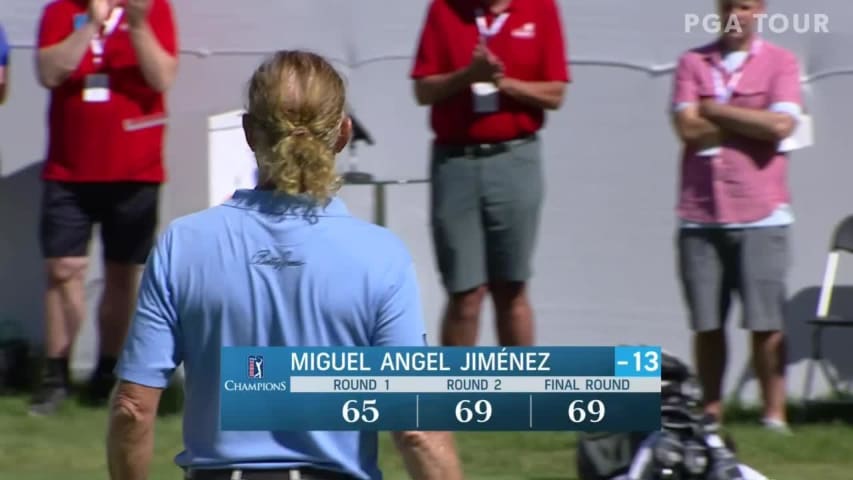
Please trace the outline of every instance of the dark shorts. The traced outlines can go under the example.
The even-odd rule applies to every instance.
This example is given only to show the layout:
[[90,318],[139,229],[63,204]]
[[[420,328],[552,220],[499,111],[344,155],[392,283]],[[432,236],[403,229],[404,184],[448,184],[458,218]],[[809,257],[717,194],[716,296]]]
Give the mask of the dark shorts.
[[689,311],[691,329],[700,332],[721,329],[726,321],[733,296],[737,294],[740,300],[743,314],[741,326],[749,331],[778,331],[783,329],[786,300],[786,276],[790,265],[789,226],[737,229],[681,229],[678,234],[679,273],[683,292]]
[[144,264],[154,243],[158,221],[159,195],[160,185],[152,183],[119,182],[115,183],[73,183],[45,181],[41,209],[40,240],[43,257],[47,258],[87,256],[94,224],[99,224],[105,260],[122,263]]
[[491,154],[460,154],[458,147],[433,146],[431,176],[431,225],[437,264],[445,288],[452,293],[469,290],[495,281],[526,282],[532,275],[531,261],[537,234],[544,191],[540,143],[534,136],[524,141],[516,141],[504,151]]

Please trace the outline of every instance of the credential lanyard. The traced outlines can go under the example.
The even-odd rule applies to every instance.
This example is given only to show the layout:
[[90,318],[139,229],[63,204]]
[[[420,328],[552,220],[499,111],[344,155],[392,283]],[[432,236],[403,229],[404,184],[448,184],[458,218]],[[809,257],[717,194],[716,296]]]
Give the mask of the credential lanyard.
[[116,29],[123,12],[123,7],[115,7],[104,25],[103,32],[99,32],[97,36],[91,40],[90,45],[91,50],[95,58],[95,62],[99,63],[104,53],[105,45],[107,37],[113,33]]
[[728,103],[732,96],[743,74],[744,69],[746,65],[752,58],[758,54],[762,47],[763,43],[761,39],[756,38],[752,43],[748,56],[744,61],[730,76],[728,82],[723,82],[723,75],[727,73],[725,68],[720,64],[715,65],[711,73],[714,82],[715,94],[718,102],[723,103]]
[[501,30],[509,17],[509,13],[505,12],[496,17],[491,25],[487,25],[485,16],[482,9],[476,9],[476,22],[479,34],[482,38],[487,40],[492,37],[496,36]]

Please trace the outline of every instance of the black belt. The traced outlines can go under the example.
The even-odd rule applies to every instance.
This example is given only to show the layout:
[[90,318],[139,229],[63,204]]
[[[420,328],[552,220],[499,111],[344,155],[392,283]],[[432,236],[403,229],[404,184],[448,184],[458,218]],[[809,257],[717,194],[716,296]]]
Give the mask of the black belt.
[[535,134],[524,137],[503,142],[491,143],[484,143],[464,145],[435,145],[445,157],[459,157],[464,156],[474,158],[491,156],[510,151],[510,150],[535,140],[537,137]]
[[185,479],[192,480],[357,480],[354,476],[334,471],[307,467],[305,468],[283,469],[194,469],[186,473]]

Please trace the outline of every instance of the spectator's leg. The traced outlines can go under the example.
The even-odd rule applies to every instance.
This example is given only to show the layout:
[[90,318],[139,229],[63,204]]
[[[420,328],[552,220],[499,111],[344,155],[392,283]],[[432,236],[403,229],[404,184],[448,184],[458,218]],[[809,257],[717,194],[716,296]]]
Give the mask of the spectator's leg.
[[45,181],[43,193],[39,234],[42,252],[44,257],[47,281],[45,296],[45,349],[46,363],[40,386],[32,400],[31,413],[45,415],[53,413],[69,394],[71,386],[69,359],[72,348],[80,328],[86,317],[86,287],[87,249],[90,238],[93,221],[85,205],[85,187]]
[[763,394],[765,423],[770,427],[786,428],[786,346],[783,332],[786,300],[786,277],[790,263],[788,239],[788,227],[767,227],[747,230],[742,241],[742,296],[744,305],[743,326],[752,332],[753,363]]
[[534,315],[526,291],[526,284],[522,282],[493,282],[490,287],[495,306],[498,339],[501,346],[532,346],[534,342]]
[[723,413],[722,396],[723,382],[727,361],[727,342],[724,327],[730,304],[733,286],[727,265],[731,256],[725,233],[712,229],[681,229],[678,234],[679,275],[684,299],[689,311],[689,326],[694,333],[693,345],[697,374],[703,390],[703,410],[721,421]]
[[488,159],[484,164],[483,196],[484,200],[484,219],[488,257],[489,285],[494,302],[498,336],[501,346],[527,346],[535,344],[534,316],[528,295],[528,282],[532,275],[531,265],[536,243],[544,192],[544,182],[541,158],[541,149],[539,140],[532,140],[507,152]]
[[115,383],[114,370],[122,349],[133,315],[141,272],[154,243],[158,220],[159,196],[159,184],[120,183],[105,187],[105,196],[111,199],[110,206],[104,213],[102,224],[102,242],[104,246],[105,267],[104,288],[98,313],[99,347],[99,361],[89,383],[88,400],[94,404],[105,404]]
[[479,319],[481,308],[487,290],[485,286],[466,291],[452,294],[445,309],[441,333],[441,341],[443,346],[476,346],[479,329]]
[[449,298],[444,313],[441,333],[442,345],[474,346],[477,340],[481,307],[486,290],[485,248],[480,203],[480,177],[484,159],[463,157],[449,157],[446,149],[436,145],[432,153],[431,180],[431,226],[437,264]]

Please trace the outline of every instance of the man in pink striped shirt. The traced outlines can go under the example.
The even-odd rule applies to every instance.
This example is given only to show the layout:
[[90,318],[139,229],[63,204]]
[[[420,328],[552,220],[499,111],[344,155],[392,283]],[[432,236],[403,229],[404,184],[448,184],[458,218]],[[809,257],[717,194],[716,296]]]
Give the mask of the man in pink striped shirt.
[[705,411],[722,420],[722,386],[727,354],[725,323],[733,294],[738,293],[743,311],[742,327],[751,331],[754,365],[764,397],[764,425],[776,431],[788,432],[785,408],[785,350],[783,330],[789,257],[788,232],[793,221],[787,177],[788,159],[783,141],[793,133],[802,112],[802,104],[798,61],[792,53],[759,37],[757,32],[758,16],[764,12],[764,0],[717,0],[724,30],[715,42],[686,52],[679,59],[673,90],[674,128],[683,144],[678,212],[680,222],[678,234],[679,273],[695,339],[696,364],[705,395]]

